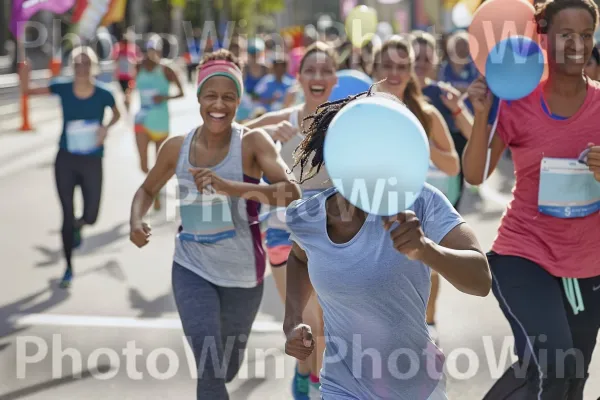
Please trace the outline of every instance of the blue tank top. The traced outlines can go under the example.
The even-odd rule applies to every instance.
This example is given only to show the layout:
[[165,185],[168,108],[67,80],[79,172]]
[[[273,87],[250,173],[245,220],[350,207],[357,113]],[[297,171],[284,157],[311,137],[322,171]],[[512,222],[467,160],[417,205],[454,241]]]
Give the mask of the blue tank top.
[[[260,203],[243,199],[205,193],[199,193],[189,169],[193,167],[189,159],[192,142],[197,130],[195,129],[186,136],[182,145],[176,170],[179,208],[182,225],[176,239],[174,261],[216,285],[226,287],[254,287],[263,282],[265,267],[265,254],[262,243],[259,219]],[[258,180],[243,175],[242,154],[242,139],[244,127],[238,124],[233,124],[229,152],[219,164],[211,168],[218,176],[232,181],[247,182],[258,184]]]
[[[380,216],[369,215],[358,233],[348,243],[338,244],[331,241],[327,232],[325,201],[338,192],[334,187],[308,199],[293,202],[286,211],[287,223],[292,233],[291,238],[307,253],[309,275],[323,312],[326,347],[321,377],[321,389],[325,399],[392,399],[396,400],[445,399],[443,369],[444,356],[429,337],[425,317],[430,288],[430,268],[423,263],[410,260],[394,249],[389,232],[385,231]],[[443,195],[430,185],[426,185],[411,208],[420,220],[425,235],[437,244],[455,227],[464,221]],[[367,354],[375,352],[381,356],[380,362]]]

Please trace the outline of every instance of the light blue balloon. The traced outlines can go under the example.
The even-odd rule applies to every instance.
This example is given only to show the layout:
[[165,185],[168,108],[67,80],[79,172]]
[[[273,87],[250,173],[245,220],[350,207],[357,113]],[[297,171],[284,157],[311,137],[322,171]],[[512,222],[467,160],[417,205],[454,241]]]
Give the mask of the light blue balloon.
[[332,120],[326,135],[324,146],[324,164],[333,184],[350,203],[368,213],[383,216],[395,215],[410,208],[421,192],[428,175],[430,153],[429,142],[423,127],[417,118],[403,104],[386,97],[376,95],[355,100],[343,108]]
[[518,100],[531,94],[540,83],[544,70],[544,59],[541,48],[536,42],[529,38],[521,36],[513,36],[499,42],[490,52],[486,61],[486,80],[489,88],[498,98],[506,100]]
[[367,91],[368,91],[373,83],[372,79],[364,73],[356,70],[342,70],[337,72],[338,82],[332,91],[328,101],[335,101]]

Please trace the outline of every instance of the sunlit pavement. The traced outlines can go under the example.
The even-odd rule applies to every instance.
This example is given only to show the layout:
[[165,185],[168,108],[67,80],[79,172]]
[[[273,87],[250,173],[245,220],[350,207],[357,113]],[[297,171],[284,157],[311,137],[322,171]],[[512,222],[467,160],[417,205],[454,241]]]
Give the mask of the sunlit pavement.
[[[172,194],[166,193],[165,208],[160,212],[151,212],[148,218],[154,229],[151,243],[141,251],[128,242],[129,202],[144,176],[139,169],[130,115],[111,131],[104,162],[105,174],[101,213],[97,224],[84,231],[84,244],[75,254],[75,278],[71,290],[56,287],[64,268],[60,243],[60,209],[55,189],[53,165],[60,127],[60,113],[56,99],[37,99],[32,107],[32,122],[37,131],[24,133],[17,130],[21,122],[15,116],[2,118],[0,129],[0,213],[2,269],[4,274],[0,290],[0,399],[172,399],[194,398],[193,359],[186,347],[171,294],[170,275],[176,222],[172,220]],[[438,325],[442,347],[447,357],[449,399],[480,399],[511,362],[512,336],[493,296],[484,299],[463,295],[443,281],[438,306]],[[295,361],[283,355],[284,338],[281,329],[283,309],[272,280],[268,275],[261,310],[249,341],[249,351],[240,375],[229,386],[232,399],[287,399]],[[477,194],[468,192],[459,210],[475,230],[484,248],[490,248],[511,186],[510,164],[505,160],[501,168]],[[171,102],[173,134],[185,134],[199,123],[197,104],[190,86],[187,98]],[[597,353],[591,369],[592,373],[585,400],[596,400],[600,394],[600,357]]]

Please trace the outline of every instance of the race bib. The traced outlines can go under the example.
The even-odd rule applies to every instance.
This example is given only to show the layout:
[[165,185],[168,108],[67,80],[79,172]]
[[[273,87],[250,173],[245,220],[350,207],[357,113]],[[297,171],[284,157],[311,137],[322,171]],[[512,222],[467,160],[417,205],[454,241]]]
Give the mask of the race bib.
[[458,199],[460,195],[460,176],[450,176],[438,169],[431,163],[430,166],[427,177],[426,182],[435,187],[443,193],[447,197],[451,204],[455,204]]
[[98,139],[97,132],[100,125],[97,121],[75,120],[77,121],[69,121],[66,126],[65,133],[66,131],[66,137],[67,149],[70,153],[84,155],[92,153],[98,149],[98,144],[97,146]]
[[154,97],[159,94],[158,90],[154,89],[141,89],[140,91],[141,107],[143,108],[147,108],[151,107],[155,104],[154,101]]
[[118,70],[121,75],[129,75],[131,66],[127,56],[120,56],[118,60]]
[[540,181],[538,199],[538,210],[543,214],[559,218],[581,218],[600,211],[600,183],[596,181],[593,174],[586,165],[575,159],[543,158],[540,167]]
[[201,194],[197,200],[190,204],[180,205],[180,213],[183,230],[179,235],[182,240],[198,242],[199,243],[215,243],[222,240],[235,237],[236,233],[231,211],[231,205],[228,197],[223,195],[215,194]]

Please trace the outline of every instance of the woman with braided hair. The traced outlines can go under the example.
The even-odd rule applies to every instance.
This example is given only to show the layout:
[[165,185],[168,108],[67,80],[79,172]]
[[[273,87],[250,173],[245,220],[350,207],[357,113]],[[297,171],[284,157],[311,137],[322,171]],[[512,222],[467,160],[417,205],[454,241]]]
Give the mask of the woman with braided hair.
[[[332,187],[310,198],[293,202],[286,210],[286,222],[292,234],[293,247],[287,263],[287,290],[284,330],[287,336],[286,353],[303,361],[315,350],[311,329],[303,319],[303,311],[314,290],[323,310],[326,349],[321,376],[321,391],[323,400],[382,399],[412,400],[417,399],[446,399],[443,372],[444,356],[430,338],[425,319],[431,271],[436,271],[462,292],[484,297],[490,292],[491,278],[486,259],[473,232],[440,191],[427,184],[410,209],[388,219],[368,214],[353,206]],[[304,139],[296,153],[300,186],[325,167],[323,153],[324,141],[331,121],[343,107],[358,98],[373,95],[398,99],[386,93],[368,93],[322,105],[305,122]]]

